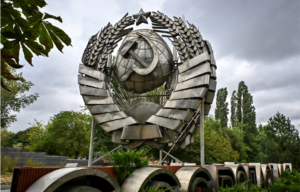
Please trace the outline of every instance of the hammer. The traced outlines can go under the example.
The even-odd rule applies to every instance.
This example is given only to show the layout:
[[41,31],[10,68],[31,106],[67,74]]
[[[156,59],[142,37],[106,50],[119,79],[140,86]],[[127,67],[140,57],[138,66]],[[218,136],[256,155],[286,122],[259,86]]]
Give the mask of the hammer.
[[[124,57],[128,57],[126,56],[130,55],[135,59],[137,59],[135,60],[139,62],[135,64],[137,64],[139,68],[147,68],[148,66],[148,64],[137,55],[133,52],[133,49],[137,46],[137,42],[135,41],[130,41],[126,42],[124,46],[123,45],[121,52],[120,50],[120,54]],[[158,74],[157,73],[153,71],[151,74],[155,77],[153,78],[158,78]]]

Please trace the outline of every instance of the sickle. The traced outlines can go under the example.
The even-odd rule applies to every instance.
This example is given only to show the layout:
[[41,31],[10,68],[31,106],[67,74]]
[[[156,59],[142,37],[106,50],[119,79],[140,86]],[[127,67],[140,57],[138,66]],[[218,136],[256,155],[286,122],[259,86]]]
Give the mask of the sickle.
[[133,70],[137,73],[141,75],[147,75],[153,71],[157,65],[158,63],[158,54],[156,44],[155,46],[149,38],[148,40],[148,37],[140,33],[136,33],[139,35],[143,38],[149,43],[152,48],[153,52],[153,59],[150,65],[149,64],[147,68],[140,68],[134,64],[132,67]]

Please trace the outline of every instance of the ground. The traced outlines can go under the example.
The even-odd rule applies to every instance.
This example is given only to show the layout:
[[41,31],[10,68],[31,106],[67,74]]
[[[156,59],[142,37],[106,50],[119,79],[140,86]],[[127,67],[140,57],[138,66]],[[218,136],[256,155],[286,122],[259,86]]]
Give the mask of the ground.
[[1,185],[11,185],[13,174],[13,172],[8,172],[2,173],[1,171]]

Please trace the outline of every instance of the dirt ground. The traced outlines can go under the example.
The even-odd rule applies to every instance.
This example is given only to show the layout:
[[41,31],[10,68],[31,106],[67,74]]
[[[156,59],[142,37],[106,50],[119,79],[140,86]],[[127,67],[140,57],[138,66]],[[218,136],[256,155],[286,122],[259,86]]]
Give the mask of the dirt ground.
[[11,185],[13,174],[12,172],[4,172],[6,173],[1,173],[1,185]]

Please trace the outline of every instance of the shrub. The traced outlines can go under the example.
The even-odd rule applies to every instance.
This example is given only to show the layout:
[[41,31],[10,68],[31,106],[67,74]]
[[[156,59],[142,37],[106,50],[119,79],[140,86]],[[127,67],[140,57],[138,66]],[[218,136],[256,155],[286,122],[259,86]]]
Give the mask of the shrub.
[[280,192],[284,191],[295,192],[299,192],[300,190],[300,174],[297,170],[293,170],[293,172],[289,171],[284,171],[282,172],[282,176],[281,178],[277,178],[279,179],[271,185],[269,187],[269,191],[274,192]]
[[266,191],[268,190],[264,189],[261,188],[257,186],[259,185],[251,185],[250,189],[248,186],[248,181],[238,184],[235,185],[231,188],[230,189],[227,185],[226,188],[220,187],[219,192],[268,192]]
[[14,169],[17,165],[19,159],[17,158],[16,157],[13,161],[10,157],[7,156],[3,156],[5,157],[1,157],[1,172],[3,172],[3,173],[7,171],[9,172],[13,172]]
[[44,164],[37,161],[35,161],[30,158],[28,159],[27,160],[24,166],[33,167],[45,167],[45,165]]
[[138,150],[132,150],[124,151],[123,149],[119,149],[118,151],[105,155],[108,159],[109,164],[111,164],[114,168],[114,170],[117,176],[116,178],[119,184],[121,185],[127,177],[129,175],[135,170],[142,167],[147,167],[149,159],[144,157],[150,149],[142,148]]
[[162,188],[159,189],[158,187],[154,187],[150,188],[151,187],[147,187],[140,192],[166,192],[173,188],[173,187],[165,189],[160,189]]

